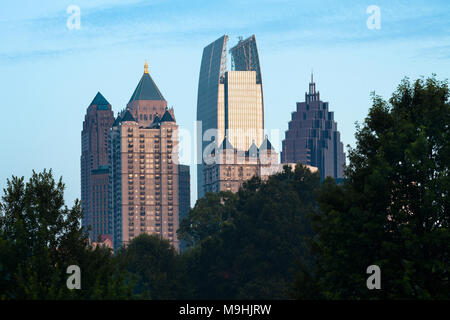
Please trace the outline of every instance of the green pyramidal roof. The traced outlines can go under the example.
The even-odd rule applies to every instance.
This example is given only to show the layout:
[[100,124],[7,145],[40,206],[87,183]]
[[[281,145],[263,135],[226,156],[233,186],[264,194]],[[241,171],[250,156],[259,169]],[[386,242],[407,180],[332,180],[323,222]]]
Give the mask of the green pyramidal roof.
[[107,105],[105,106],[109,105],[109,103],[99,91],[94,98],[90,105]]
[[166,110],[161,119],[161,122],[175,122],[175,121],[172,116],[168,110]]
[[129,110],[127,109],[124,114],[121,120],[121,122],[131,121],[135,122],[136,121],[132,115],[131,114]]
[[129,102],[136,100],[165,100],[155,83],[147,71],[146,73],[145,71],[139,82]]

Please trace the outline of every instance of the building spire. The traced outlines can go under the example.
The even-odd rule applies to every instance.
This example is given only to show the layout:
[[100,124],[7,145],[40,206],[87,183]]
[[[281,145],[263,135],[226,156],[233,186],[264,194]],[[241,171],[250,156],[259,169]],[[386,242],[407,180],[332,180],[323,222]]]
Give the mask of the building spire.
[[144,74],[148,74],[149,73],[148,68],[147,60],[145,60],[144,70]]
[[313,72],[311,69],[311,81],[309,85],[309,94],[311,95],[315,95],[316,93],[315,85],[313,77]]

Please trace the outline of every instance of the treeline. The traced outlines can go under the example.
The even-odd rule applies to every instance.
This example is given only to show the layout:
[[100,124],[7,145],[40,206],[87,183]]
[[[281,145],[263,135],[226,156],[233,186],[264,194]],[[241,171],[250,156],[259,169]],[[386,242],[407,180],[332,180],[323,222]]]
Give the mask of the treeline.
[[[89,248],[85,231],[79,226],[82,213],[78,201],[71,209],[65,206],[63,198],[64,184],[53,179],[52,172],[34,173],[27,183],[21,178],[14,177],[8,181],[0,205],[0,299],[450,299],[449,167],[450,159],[449,123],[450,109],[448,84],[433,77],[412,82],[404,79],[388,102],[373,94],[373,104],[363,124],[357,126],[356,147],[349,150],[349,163],[343,184],[337,185],[330,177],[321,183],[319,176],[299,164],[294,171],[287,167],[284,172],[270,177],[266,183],[254,178],[245,183],[238,193],[210,193],[198,201],[181,224],[177,236],[188,244],[188,249],[179,255],[167,241],[154,236],[140,235],[114,255],[106,248]],[[68,265],[78,265],[81,270],[81,289],[69,290],[66,285]],[[381,289],[369,289],[367,267],[377,265],[381,272]]]

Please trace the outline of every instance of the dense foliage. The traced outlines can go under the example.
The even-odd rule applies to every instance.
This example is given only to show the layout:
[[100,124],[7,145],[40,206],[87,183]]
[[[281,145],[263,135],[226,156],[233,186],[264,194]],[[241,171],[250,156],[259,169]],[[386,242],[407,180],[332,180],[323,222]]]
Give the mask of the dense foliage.
[[134,294],[137,298],[158,300],[181,299],[185,299],[190,298],[190,287],[187,285],[188,281],[183,262],[181,257],[170,244],[169,241],[161,239],[159,236],[153,235],[142,234],[131,241],[129,245],[125,248],[120,249],[117,256],[121,264],[126,266],[126,270],[133,275],[135,281]]
[[[80,221],[82,214],[80,204],[77,200],[71,209],[65,206],[63,197],[64,185],[61,179],[57,182],[53,179],[52,172],[45,170],[41,173],[34,173],[27,184],[23,178],[13,177],[9,180],[0,204],[0,299],[120,299],[131,297],[131,289],[126,283],[126,274],[118,266],[109,250],[101,247],[94,249],[89,247],[86,235],[80,226]],[[66,272],[69,265],[78,265],[81,270],[81,290],[69,290],[65,284],[69,275]]]
[[[309,274],[301,273],[296,282],[297,297],[303,297],[301,287],[312,286],[320,297],[330,299],[407,299],[450,298],[449,273],[450,269],[449,190],[450,137],[449,132],[450,115],[449,92],[447,83],[438,81],[433,77],[426,80],[419,79],[413,83],[404,79],[388,103],[373,94],[373,105],[362,127],[358,128],[356,135],[357,143],[356,148],[349,151],[350,164],[346,171],[346,180],[341,187],[330,180],[325,181],[319,198],[320,210],[313,216],[314,228],[318,235],[312,246],[317,262],[315,271]],[[368,290],[366,286],[366,268],[370,265],[378,265],[381,270],[381,290]]]
[[195,244],[186,257],[189,272],[196,289],[195,298],[212,299],[281,299],[288,298],[295,268],[302,266],[310,266],[312,262],[306,248],[306,241],[312,234],[308,213],[314,208],[316,193],[320,185],[319,173],[311,173],[306,167],[298,166],[293,172],[287,166],[285,172],[273,176],[266,182],[262,182],[257,178],[250,179],[235,195],[224,192],[217,194],[210,193],[203,199],[199,200],[181,226],[179,233],[180,237],[189,240]]

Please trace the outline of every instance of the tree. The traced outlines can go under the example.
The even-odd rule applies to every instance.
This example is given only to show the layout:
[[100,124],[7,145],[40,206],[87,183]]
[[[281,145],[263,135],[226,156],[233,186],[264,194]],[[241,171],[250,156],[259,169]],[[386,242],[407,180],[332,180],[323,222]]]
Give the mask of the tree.
[[[319,197],[320,209],[313,215],[313,225],[317,235],[312,247],[317,257],[316,271],[307,275],[318,288],[320,296],[324,298],[349,299],[396,299],[425,298],[446,299],[450,298],[449,271],[450,267],[449,188],[450,141],[449,137],[450,109],[448,84],[437,80],[434,76],[425,80],[420,79],[412,83],[407,79],[403,80],[389,102],[373,94],[373,105],[362,127],[357,128],[355,149],[350,149],[349,158],[350,164],[346,170],[346,178],[342,186],[337,186],[331,178],[325,181]],[[366,268],[370,265],[378,265],[381,269],[381,290],[369,290],[366,286]],[[305,282],[299,278],[295,288],[299,291]]]
[[180,257],[168,241],[163,239],[156,235],[141,234],[130,242],[127,246],[120,249],[118,254],[118,258],[126,267],[127,271],[133,275],[135,280],[134,293],[137,297],[142,298],[155,300],[186,299],[189,295],[189,287],[184,269],[184,265]]
[[293,278],[294,270],[302,263],[310,268],[311,262],[306,251],[306,238],[311,235],[312,230],[307,216],[315,203],[315,194],[320,184],[320,176],[316,173],[312,173],[305,167],[300,165],[292,172],[288,166],[283,173],[270,177],[266,183],[255,177],[246,182],[237,194],[222,193],[216,194],[207,194],[205,199],[200,199],[180,228],[180,236],[194,239],[195,246],[186,255],[190,276],[196,285],[196,298],[207,299],[281,299],[289,297],[289,288]]
[[[14,176],[9,180],[0,204],[0,277],[1,299],[80,299],[123,298],[130,297],[130,291],[127,286],[125,273],[115,266],[110,250],[98,248],[94,250],[88,245],[87,235],[80,225],[82,214],[80,203],[76,200],[74,206],[70,209],[64,204],[64,185],[61,177],[57,183],[53,178],[52,171],[44,171],[40,173],[33,172],[29,182],[25,183],[23,177],[19,178]],[[69,290],[66,285],[66,281],[69,275],[65,272],[70,265],[78,265],[81,270],[81,290]]]
[[237,196],[230,192],[223,191],[219,193],[207,193],[204,198],[198,199],[194,207],[189,214],[189,219],[183,219],[180,224],[180,228],[177,232],[179,239],[186,241],[188,246],[192,247],[197,243],[217,234],[231,220],[234,208],[232,204],[235,202]]

